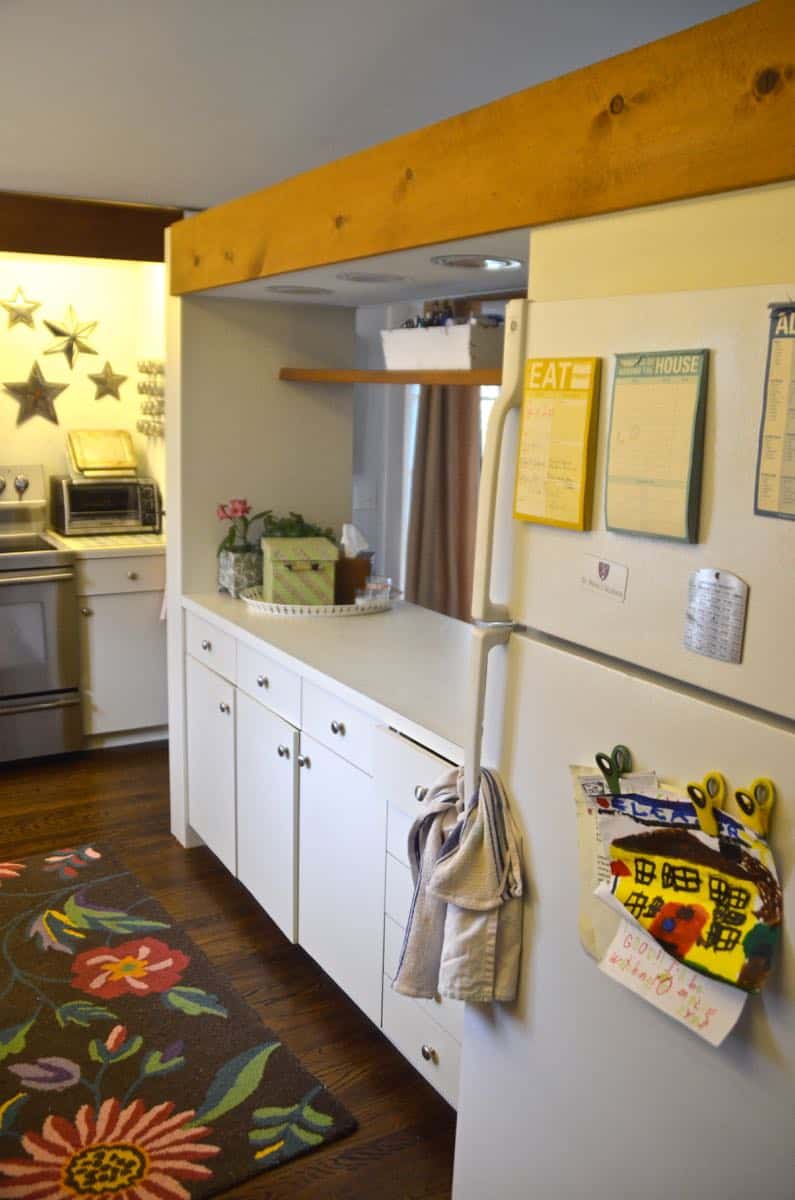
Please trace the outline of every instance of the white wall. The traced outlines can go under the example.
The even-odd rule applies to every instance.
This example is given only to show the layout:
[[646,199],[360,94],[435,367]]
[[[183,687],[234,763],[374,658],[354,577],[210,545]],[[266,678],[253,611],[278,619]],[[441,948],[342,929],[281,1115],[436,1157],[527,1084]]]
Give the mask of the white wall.
[[218,523],[216,505],[236,496],[246,497],[257,512],[269,507],[278,512],[299,511],[309,520],[338,529],[351,515],[352,436],[352,387],[278,381],[278,370],[283,365],[350,366],[354,357],[354,313],[350,310],[257,302],[185,298],[181,303],[181,478],[182,588],[186,593],[216,589],[216,549],[228,526]]
[[[19,403],[0,387],[0,462],[42,464],[49,475],[67,473],[66,431],[76,428],[123,428],[132,432],[141,472],[153,475],[163,488],[165,471],[162,439],[147,438],[134,431],[140,412],[138,360],[165,358],[164,297],[164,268],[162,264],[33,255],[25,256],[4,252],[0,254],[0,299],[10,301],[20,286],[27,300],[41,302],[33,316],[34,328],[19,323],[9,328],[7,310],[0,308],[0,383],[26,381],[34,362],[38,362],[46,381],[69,385],[54,401],[58,425],[37,415],[18,427]],[[81,323],[98,323],[86,340],[98,353],[78,355],[71,370],[64,355],[44,353],[56,340],[43,321],[62,323],[71,304]],[[96,389],[88,374],[101,372],[107,360],[115,372],[129,376],[120,387],[120,400],[110,397],[94,400]]]

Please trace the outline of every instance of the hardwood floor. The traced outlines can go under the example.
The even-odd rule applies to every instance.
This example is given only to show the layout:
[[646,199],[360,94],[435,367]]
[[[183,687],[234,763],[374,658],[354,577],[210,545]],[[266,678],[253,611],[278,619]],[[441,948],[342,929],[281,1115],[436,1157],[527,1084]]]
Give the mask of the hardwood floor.
[[160,745],[112,750],[0,767],[0,860],[57,848],[75,841],[104,843],[121,857],[174,916],[272,1030],[334,1092],[360,1122],[353,1136],[253,1179],[225,1194],[232,1200],[316,1200],[441,1200],[450,1196],[455,1115],[371,1023],[300,948],[291,945],[247,893],[206,848],[185,851],[168,833],[168,751]]

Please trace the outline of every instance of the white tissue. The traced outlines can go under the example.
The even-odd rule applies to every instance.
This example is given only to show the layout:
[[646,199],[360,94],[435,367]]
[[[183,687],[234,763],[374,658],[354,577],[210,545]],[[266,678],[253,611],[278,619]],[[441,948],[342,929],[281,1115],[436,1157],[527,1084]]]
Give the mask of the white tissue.
[[361,531],[353,524],[349,523],[344,523],[342,529],[341,544],[345,558],[354,558],[360,553],[369,549],[368,543]]

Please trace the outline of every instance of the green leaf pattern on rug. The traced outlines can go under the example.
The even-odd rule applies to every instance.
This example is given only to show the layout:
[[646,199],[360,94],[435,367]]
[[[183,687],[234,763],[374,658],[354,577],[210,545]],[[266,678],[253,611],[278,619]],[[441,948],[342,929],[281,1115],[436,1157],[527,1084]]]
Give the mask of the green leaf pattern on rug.
[[28,1095],[24,1092],[20,1092],[6,1100],[0,1106],[0,1133],[8,1133],[13,1130],[15,1121],[17,1116],[28,1100]]
[[64,1003],[55,1009],[55,1018],[62,1029],[71,1023],[84,1028],[88,1028],[92,1022],[118,1020],[117,1015],[109,1009],[86,1000],[77,1000]]
[[178,1069],[185,1065],[186,1059],[181,1054],[167,1059],[167,1051],[152,1051],[145,1057],[142,1068],[142,1075],[147,1076],[162,1075]]
[[200,1125],[212,1123],[245,1101],[258,1088],[271,1055],[282,1045],[276,1041],[255,1047],[240,1054],[225,1064],[214,1077],[203,1103],[189,1125]]
[[179,985],[162,994],[162,1000],[165,1005],[180,1011],[189,1016],[195,1016],[207,1014],[227,1018],[229,1013],[217,997],[198,988]]
[[120,1062],[136,1054],[143,1045],[143,1036],[136,1035],[132,1038],[124,1040],[118,1049],[109,1049],[107,1042],[103,1042],[98,1039],[93,1039],[89,1046],[89,1056],[93,1062],[106,1064]]
[[313,1147],[322,1143],[333,1123],[333,1118],[315,1109],[311,1102],[322,1089],[318,1085],[295,1105],[286,1107],[264,1107],[255,1110],[251,1116],[257,1127],[250,1131],[248,1137],[252,1146],[257,1148],[254,1156],[257,1160],[273,1155],[295,1152],[300,1145]]
[[35,1023],[38,1016],[38,1012],[27,1021],[0,1031],[0,1062],[8,1057],[22,1052],[25,1048],[28,1033]]
[[120,910],[92,908],[80,899],[81,893],[76,893],[68,898],[64,905],[64,912],[74,926],[80,929],[91,930],[103,930],[114,934],[125,935],[165,929],[171,927],[166,923],[145,919]]

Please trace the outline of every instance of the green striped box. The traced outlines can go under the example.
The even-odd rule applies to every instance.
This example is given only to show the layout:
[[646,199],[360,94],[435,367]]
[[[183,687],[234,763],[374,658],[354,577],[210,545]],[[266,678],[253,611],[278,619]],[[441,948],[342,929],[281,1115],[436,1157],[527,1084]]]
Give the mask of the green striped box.
[[260,540],[263,552],[263,599],[272,603],[303,605],[330,605],[334,603],[335,563],[338,557],[338,549],[326,538],[264,538]]

